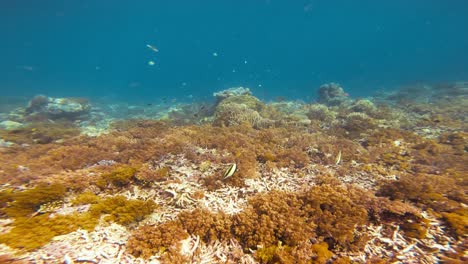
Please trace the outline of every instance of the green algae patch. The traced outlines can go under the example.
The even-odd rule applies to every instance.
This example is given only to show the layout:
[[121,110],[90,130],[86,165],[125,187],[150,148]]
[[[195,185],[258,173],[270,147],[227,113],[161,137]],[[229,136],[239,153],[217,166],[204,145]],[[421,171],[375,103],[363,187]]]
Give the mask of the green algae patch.
[[7,197],[9,202],[7,206],[1,210],[9,217],[23,217],[30,216],[38,210],[42,204],[44,204],[60,200],[62,199],[66,192],[65,186],[58,184],[43,184],[35,187],[35,188],[19,192],[3,191],[1,195]]

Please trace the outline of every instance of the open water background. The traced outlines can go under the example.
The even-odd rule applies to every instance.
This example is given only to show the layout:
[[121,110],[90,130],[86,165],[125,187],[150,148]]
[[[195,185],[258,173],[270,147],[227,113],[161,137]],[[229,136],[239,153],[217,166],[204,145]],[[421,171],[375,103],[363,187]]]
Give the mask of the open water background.
[[[401,85],[423,82],[432,83],[468,80],[468,0],[381,0],[214,0],[186,1],[72,0],[17,0],[0,2],[0,92],[5,95],[30,97],[34,95],[103,97],[132,101],[149,101],[164,97],[210,99],[212,92],[234,86],[246,86],[251,88],[256,96],[272,99],[278,95],[295,99],[313,100],[320,84],[333,81],[341,83],[352,96],[367,96],[380,89],[393,89]],[[146,48],[147,43],[157,47],[159,52]],[[147,65],[149,61],[154,61],[154,66]]]

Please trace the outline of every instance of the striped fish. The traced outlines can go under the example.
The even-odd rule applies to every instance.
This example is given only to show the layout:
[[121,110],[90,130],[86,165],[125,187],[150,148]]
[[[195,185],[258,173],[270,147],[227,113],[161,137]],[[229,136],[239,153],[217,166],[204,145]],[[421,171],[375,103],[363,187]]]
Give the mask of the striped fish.
[[223,179],[226,179],[230,177],[236,172],[237,168],[237,167],[236,163],[232,163],[234,164],[231,164],[225,172],[223,176]]
[[337,165],[341,162],[341,158],[342,154],[341,150],[340,150],[335,159],[335,165]]

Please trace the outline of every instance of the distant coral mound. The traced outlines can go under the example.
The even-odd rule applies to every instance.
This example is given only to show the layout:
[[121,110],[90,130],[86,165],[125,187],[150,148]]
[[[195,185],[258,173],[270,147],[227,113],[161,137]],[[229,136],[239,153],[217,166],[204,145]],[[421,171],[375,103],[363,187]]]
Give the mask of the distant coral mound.
[[329,106],[340,106],[350,102],[352,100],[349,98],[349,94],[347,94],[341,86],[337,83],[332,82],[332,83],[325,84],[321,85],[318,91],[318,102]]
[[224,99],[232,96],[251,95],[252,95],[252,93],[249,88],[244,87],[240,86],[242,87],[234,87],[220,91],[213,93],[214,98],[215,97],[220,101]]
[[255,128],[272,126],[273,121],[263,117],[259,114],[266,108],[265,104],[257,98],[252,95],[249,88],[239,87],[235,87],[229,89],[214,93],[214,95],[217,99],[214,116],[214,124],[220,126],[229,126],[247,124]]
[[38,95],[31,99],[25,111],[27,119],[32,120],[40,120],[49,119],[51,120],[64,119],[73,121],[84,117],[89,114],[90,109],[90,105],[87,99],[79,98],[57,98],[49,97],[42,95]]

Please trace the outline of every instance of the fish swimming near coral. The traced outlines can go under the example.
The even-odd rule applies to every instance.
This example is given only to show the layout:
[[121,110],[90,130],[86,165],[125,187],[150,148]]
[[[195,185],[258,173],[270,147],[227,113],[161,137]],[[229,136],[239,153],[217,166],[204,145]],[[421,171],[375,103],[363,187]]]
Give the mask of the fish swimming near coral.
[[341,150],[340,150],[335,159],[335,165],[338,165],[341,161],[341,154],[342,156]]
[[229,166],[227,170],[225,172],[223,176],[223,179],[226,179],[230,177],[236,172],[237,168],[237,164],[235,163],[233,163],[233,164]]

